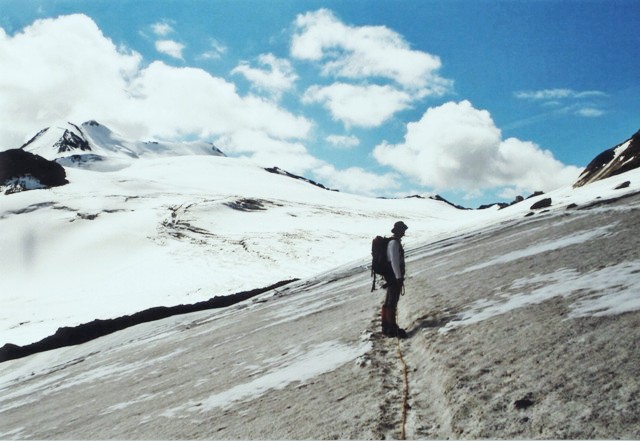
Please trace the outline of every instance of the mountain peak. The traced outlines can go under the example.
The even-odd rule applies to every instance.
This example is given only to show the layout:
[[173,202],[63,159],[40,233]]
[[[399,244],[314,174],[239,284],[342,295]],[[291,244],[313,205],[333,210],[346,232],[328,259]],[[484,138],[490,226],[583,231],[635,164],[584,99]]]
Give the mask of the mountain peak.
[[589,183],[593,182],[623,173],[636,168],[640,167],[640,130],[630,138],[621,144],[604,151],[595,157],[587,166],[573,187],[579,187]]
[[125,138],[95,120],[89,120],[79,126],[70,122],[59,123],[41,130],[20,148],[24,150],[58,162],[66,166],[86,168],[105,171],[119,169],[129,165],[130,161],[143,157],[157,157],[195,155],[202,155],[225,156],[223,152],[211,143],[197,141],[193,142],[140,141]]

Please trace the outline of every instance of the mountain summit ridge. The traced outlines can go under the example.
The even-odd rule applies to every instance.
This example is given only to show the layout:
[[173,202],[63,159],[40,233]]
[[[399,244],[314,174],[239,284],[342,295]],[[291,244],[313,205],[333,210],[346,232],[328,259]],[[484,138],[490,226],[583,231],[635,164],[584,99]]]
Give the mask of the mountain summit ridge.
[[640,167],[640,130],[633,135],[633,136],[622,143],[604,151],[595,157],[587,166],[574,185],[574,187],[579,187],[589,183],[609,177],[621,174],[632,169]]
[[198,155],[227,156],[212,143],[200,141],[183,141],[179,142],[163,141],[139,141],[126,138],[94,120],[90,120],[79,125],[69,122],[55,124],[41,130],[19,148],[29,152],[57,162],[64,166],[83,168],[99,171],[112,171],[126,167],[133,160],[140,158],[171,156]]

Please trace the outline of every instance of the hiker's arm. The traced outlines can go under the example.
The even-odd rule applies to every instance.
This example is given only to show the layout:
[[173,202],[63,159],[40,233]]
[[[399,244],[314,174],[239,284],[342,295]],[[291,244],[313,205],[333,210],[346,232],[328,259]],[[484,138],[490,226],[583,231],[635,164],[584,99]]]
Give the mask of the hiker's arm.
[[401,256],[400,257],[401,248],[399,242],[396,240],[391,240],[389,243],[387,251],[388,251],[388,258],[391,264],[392,269],[395,277],[398,280],[402,279],[402,275],[400,262]]

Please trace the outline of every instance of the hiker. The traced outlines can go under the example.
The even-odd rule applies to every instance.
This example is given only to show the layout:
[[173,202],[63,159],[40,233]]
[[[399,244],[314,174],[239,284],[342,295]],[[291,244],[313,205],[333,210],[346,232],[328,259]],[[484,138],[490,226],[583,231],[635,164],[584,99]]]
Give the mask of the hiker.
[[401,338],[406,338],[407,334],[405,330],[399,327],[396,322],[397,305],[404,288],[405,264],[404,250],[401,243],[401,239],[408,228],[404,222],[398,220],[391,231],[393,235],[389,241],[387,247],[387,259],[390,264],[390,268],[385,277],[387,291],[381,313],[382,325],[382,331],[384,335]]

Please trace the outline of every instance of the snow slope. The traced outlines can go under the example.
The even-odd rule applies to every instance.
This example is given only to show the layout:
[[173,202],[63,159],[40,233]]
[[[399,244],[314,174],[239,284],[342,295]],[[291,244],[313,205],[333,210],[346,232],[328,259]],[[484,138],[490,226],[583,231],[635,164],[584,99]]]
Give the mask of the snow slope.
[[[431,199],[382,200],[334,192],[235,159],[213,154],[146,154],[120,142],[105,142],[115,136],[96,125],[81,131],[89,144],[119,146],[117,153],[101,151],[108,162],[120,157],[118,167],[67,167],[67,186],[0,196],[1,342],[25,345],[53,334],[57,328],[130,314],[154,306],[192,303],[297,277],[300,281],[227,309],[190,314],[145,324],[86,343],[0,364],[0,438],[368,438],[397,437],[403,386],[395,356],[395,341],[379,337],[377,315],[382,292],[371,294],[368,264],[371,238],[388,233],[394,222],[402,218],[410,227],[405,242],[409,264],[408,295],[401,300],[400,320],[413,337],[403,346],[411,372],[411,407],[407,428],[411,437],[637,437],[638,383],[637,359],[640,257],[637,240],[640,169],[575,188],[568,187],[509,206],[468,212]],[[549,209],[530,209],[542,199],[550,199]]]
[[[223,310],[204,311],[144,324],[77,346],[59,349],[0,364],[0,438],[77,439],[367,439],[398,438],[404,426],[408,438],[637,439],[640,435],[637,417],[640,404],[637,346],[640,336],[640,300],[638,296],[640,249],[640,198],[637,185],[614,191],[619,181],[605,180],[574,192],[566,189],[546,196],[558,201],[548,212],[526,217],[528,205],[483,214],[473,225],[455,223],[463,212],[411,222],[425,225],[419,235],[407,238],[407,287],[399,307],[399,323],[407,329],[411,338],[400,343],[380,336],[378,313],[384,292],[369,293],[366,248],[356,260]],[[408,388],[404,387],[398,349],[408,368]],[[640,183],[640,173],[629,173],[623,178]],[[403,425],[403,399],[406,391],[409,405]],[[561,204],[580,203],[574,210]],[[353,220],[344,213],[338,219]]]
[[380,200],[333,192],[226,157],[189,155],[138,160],[119,170],[106,172],[67,167],[68,185],[48,190],[35,190],[2,197],[0,217],[0,233],[3,245],[0,264],[6,276],[0,279],[3,313],[0,319],[2,343],[27,344],[52,334],[60,326],[72,326],[98,318],[111,318],[153,307],[197,302],[211,297],[269,285],[284,279],[304,278],[367,255],[371,236],[388,233],[395,220],[402,218],[411,226],[410,237],[428,237],[471,225],[493,216],[488,212],[462,213],[446,204],[430,200]]
[[[550,196],[555,210],[573,203],[586,204],[598,197],[611,197],[638,190],[638,183],[621,190],[614,190],[618,181],[635,178],[637,171],[575,189],[566,188],[499,210],[495,207],[478,211],[458,210],[447,204],[429,199],[383,200],[332,192],[282,175],[270,173],[239,159],[208,155],[186,155],[138,159],[111,173],[67,167],[68,186],[3,196],[0,214],[0,235],[3,246],[0,265],[6,275],[0,279],[3,312],[0,317],[1,343],[28,344],[53,334],[59,326],[73,326],[97,319],[113,318],[152,307],[198,302],[212,297],[265,286],[293,278],[305,278],[368,255],[372,236],[388,233],[395,220],[402,219],[410,226],[406,243],[410,246],[524,216],[535,201]],[[110,136],[105,128],[86,123],[85,137]]]

